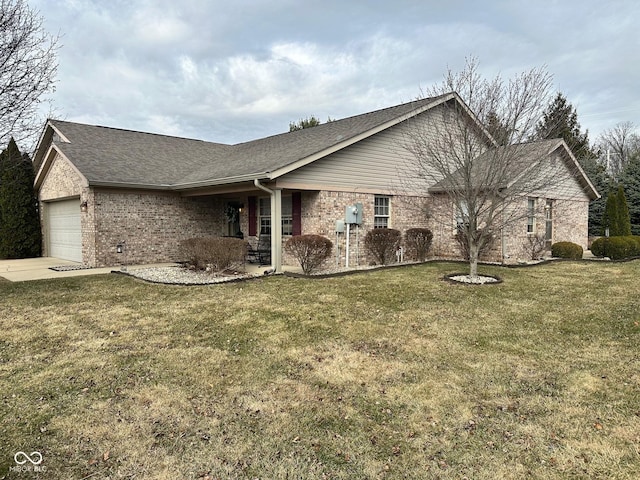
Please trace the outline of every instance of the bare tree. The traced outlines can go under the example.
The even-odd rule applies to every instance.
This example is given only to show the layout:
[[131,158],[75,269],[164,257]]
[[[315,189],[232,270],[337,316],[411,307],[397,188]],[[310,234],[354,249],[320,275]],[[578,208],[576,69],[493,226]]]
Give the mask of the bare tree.
[[[422,95],[439,99],[442,103],[425,118],[413,120],[407,131],[403,147],[410,153],[406,167],[407,190],[415,191],[428,184],[433,204],[447,205],[456,212],[458,235],[466,243],[465,253],[469,258],[470,276],[477,276],[478,255],[502,229],[528,216],[527,196],[540,197],[554,184],[566,180],[566,169],[560,173],[561,164],[551,163],[548,150],[562,141],[527,142],[534,132],[551,95],[552,78],[545,68],[537,68],[521,73],[506,81],[499,76],[491,80],[484,80],[479,73],[477,60],[467,59],[466,68],[457,74],[449,70],[442,83],[431,88]],[[484,126],[482,120],[491,119],[500,125],[501,138],[499,144]],[[454,220],[445,215],[446,222]]]
[[37,11],[30,9],[25,0],[0,0],[0,143],[4,144],[13,136],[17,142],[33,143],[42,128],[43,121],[39,111],[42,103],[47,101],[46,95],[54,91],[57,62],[58,37],[49,35],[43,28],[43,20]]
[[614,179],[618,179],[620,175],[629,161],[632,155],[640,153],[640,136],[637,132],[637,126],[632,122],[627,121],[616,124],[613,128],[606,130],[598,137],[597,144],[599,152],[600,162],[606,167],[607,171]]

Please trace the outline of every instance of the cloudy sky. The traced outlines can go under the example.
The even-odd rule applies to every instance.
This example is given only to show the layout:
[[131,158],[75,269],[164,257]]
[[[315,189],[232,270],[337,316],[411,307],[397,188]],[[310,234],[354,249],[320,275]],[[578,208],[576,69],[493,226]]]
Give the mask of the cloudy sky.
[[508,78],[515,73],[544,65],[553,76],[556,90],[561,91],[577,109],[579,121],[593,142],[599,133],[623,120],[640,124],[640,1],[592,0],[523,1],[349,0],[300,1],[296,0],[28,0],[44,16],[46,30],[62,35],[57,88],[53,98],[60,118],[72,121],[196,138],[225,143],[236,143],[287,131],[290,122],[313,115],[323,120],[341,118],[413,100],[422,89],[440,81],[448,68],[458,71],[464,67],[465,57],[477,56],[483,74],[491,78],[498,74]]

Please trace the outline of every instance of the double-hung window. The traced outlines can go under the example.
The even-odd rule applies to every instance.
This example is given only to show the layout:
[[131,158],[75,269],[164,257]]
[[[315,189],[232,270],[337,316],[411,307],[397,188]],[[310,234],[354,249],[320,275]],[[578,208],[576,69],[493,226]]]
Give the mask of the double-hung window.
[[386,196],[374,196],[374,228],[389,228],[390,206],[390,197]]
[[[263,197],[259,199],[258,217],[259,233],[263,235],[267,235],[271,234],[271,205],[269,197]],[[283,235],[292,235],[293,224],[292,211],[292,196],[283,196],[281,200],[282,232]]]
[[536,199],[529,197],[527,200],[527,235],[531,235],[535,234],[536,228]]
[[456,208],[456,230],[459,231],[466,230],[469,224],[469,208],[468,204],[465,200],[461,200],[459,205]]

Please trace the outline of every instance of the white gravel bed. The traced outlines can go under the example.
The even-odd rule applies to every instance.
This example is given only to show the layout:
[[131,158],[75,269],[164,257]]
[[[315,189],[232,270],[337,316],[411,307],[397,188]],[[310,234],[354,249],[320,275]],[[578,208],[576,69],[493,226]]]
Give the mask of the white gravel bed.
[[473,277],[469,275],[459,275],[455,276],[448,277],[450,280],[463,283],[476,284],[497,283],[500,281],[494,277],[484,276],[480,275]]
[[240,279],[253,277],[253,275],[241,272],[230,275],[215,274],[206,272],[190,270],[180,266],[171,266],[167,267],[157,267],[137,269],[132,269],[127,272],[130,275],[151,282],[173,284],[196,285],[203,285],[227,282]]

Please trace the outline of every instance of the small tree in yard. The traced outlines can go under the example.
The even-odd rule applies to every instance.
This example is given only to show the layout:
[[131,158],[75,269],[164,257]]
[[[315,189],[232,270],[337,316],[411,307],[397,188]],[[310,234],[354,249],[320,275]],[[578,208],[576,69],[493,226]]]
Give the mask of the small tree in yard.
[[307,234],[305,235],[299,235],[291,237],[285,244],[286,251],[296,258],[305,274],[310,274],[314,272],[331,254],[333,246],[332,242],[328,238],[318,235]]
[[[566,178],[550,165],[547,146],[526,142],[534,133],[551,93],[551,75],[541,68],[524,72],[505,82],[499,76],[489,81],[480,77],[476,60],[470,59],[461,73],[448,72],[443,82],[427,91],[425,97],[438,97],[439,105],[430,111],[428,117],[408,119],[403,147],[410,154],[405,166],[407,179],[405,190],[411,192],[424,192],[427,187],[432,194],[441,194],[458,219],[458,230],[467,245],[470,275],[476,277],[478,258],[482,248],[490,243],[490,238],[506,226],[523,220],[527,215],[525,204],[527,195],[534,196]],[[500,124],[500,146],[488,133],[482,123],[488,119]],[[454,219],[447,217],[446,221],[451,227]]]
[[376,263],[380,265],[386,265],[392,262],[395,258],[396,252],[401,243],[402,237],[401,232],[395,229],[385,228],[379,228],[368,231],[364,240],[365,247],[369,253],[373,256]]

